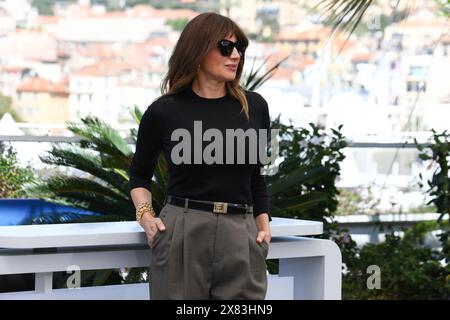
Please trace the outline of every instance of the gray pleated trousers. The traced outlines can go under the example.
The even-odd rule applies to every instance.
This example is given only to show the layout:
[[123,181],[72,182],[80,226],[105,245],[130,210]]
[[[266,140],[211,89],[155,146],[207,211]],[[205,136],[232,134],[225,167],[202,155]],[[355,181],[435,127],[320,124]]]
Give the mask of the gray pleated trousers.
[[166,226],[166,230],[162,232],[158,231],[153,242],[151,262],[149,275],[150,293],[150,298],[155,300],[190,299],[218,299],[222,300],[241,299],[263,300],[266,294],[267,286],[266,260],[268,252],[268,244],[265,240],[260,244],[256,243],[257,229],[253,214],[221,214],[193,209],[186,209],[166,203],[159,216]]

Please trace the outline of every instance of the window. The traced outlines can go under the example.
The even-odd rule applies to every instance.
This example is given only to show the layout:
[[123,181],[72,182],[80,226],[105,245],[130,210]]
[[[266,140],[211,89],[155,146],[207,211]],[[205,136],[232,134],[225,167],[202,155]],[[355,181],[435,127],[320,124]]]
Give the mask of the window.
[[409,71],[409,75],[419,77],[425,77],[427,73],[427,68],[424,66],[410,66]]
[[425,92],[426,90],[426,82],[422,81],[408,81],[407,84],[407,92],[418,92],[420,91]]

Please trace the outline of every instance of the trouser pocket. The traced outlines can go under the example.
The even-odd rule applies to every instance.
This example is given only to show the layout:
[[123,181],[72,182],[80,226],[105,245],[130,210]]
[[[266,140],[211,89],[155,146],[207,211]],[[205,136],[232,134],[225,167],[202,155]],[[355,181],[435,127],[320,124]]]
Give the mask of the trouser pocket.
[[166,227],[166,229],[165,231],[160,231],[158,228],[155,235],[154,236],[151,248],[153,249],[157,246],[160,241],[160,240],[162,237],[163,233],[167,232],[167,226],[166,226],[167,222],[166,217],[169,211],[166,204],[161,210],[159,215],[158,216]]
[[171,240],[173,236],[174,229],[177,216],[177,212],[171,209],[170,205],[165,205],[162,209],[159,216],[165,227],[165,231],[157,231],[154,238],[152,245],[152,265],[164,265],[170,246]]
[[259,244],[256,240],[258,233],[256,222],[253,217],[249,217],[247,218],[249,222],[251,235],[252,239],[250,241],[255,244],[254,245],[250,247],[258,247],[259,251],[261,252],[264,259],[266,259],[268,254],[269,246],[269,244],[264,240],[260,243]]
[[267,258],[269,247],[269,245],[267,241],[263,240],[260,244],[261,247],[263,251],[264,258]]

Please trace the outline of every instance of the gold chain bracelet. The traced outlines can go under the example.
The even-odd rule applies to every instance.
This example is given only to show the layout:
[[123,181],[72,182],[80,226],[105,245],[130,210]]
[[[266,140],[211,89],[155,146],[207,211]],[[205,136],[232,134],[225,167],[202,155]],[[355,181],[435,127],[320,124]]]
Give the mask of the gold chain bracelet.
[[136,219],[139,223],[142,217],[145,212],[149,212],[153,218],[154,217],[156,216],[155,212],[150,203],[146,202],[143,202],[139,204],[136,209]]

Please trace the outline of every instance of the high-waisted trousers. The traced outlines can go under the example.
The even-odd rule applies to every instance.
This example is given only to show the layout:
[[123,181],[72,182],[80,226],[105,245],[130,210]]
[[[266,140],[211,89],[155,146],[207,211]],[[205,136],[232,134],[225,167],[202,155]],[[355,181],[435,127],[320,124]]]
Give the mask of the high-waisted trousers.
[[257,231],[255,219],[252,213],[228,214],[217,213],[165,204],[160,213],[159,217],[165,225],[165,231],[157,231],[152,244],[152,251],[149,275],[150,299],[159,300],[191,299],[200,300],[210,299],[227,300],[239,299],[254,300],[261,300],[265,299],[267,288],[267,273],[266,262],[269,246],[265,240],[261,243],[256,243]]

